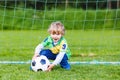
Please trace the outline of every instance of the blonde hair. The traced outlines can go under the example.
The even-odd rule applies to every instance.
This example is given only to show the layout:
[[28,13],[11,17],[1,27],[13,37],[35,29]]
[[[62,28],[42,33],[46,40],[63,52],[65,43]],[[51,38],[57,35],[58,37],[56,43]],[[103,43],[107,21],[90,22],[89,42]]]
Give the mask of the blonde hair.
[[51,35],[51,33],[54,34],[60,34],[64,35],[65,34],[65,30],[64,25],[59,21],[55,21],[57,22],[52,22],[48,29],[48,31]]

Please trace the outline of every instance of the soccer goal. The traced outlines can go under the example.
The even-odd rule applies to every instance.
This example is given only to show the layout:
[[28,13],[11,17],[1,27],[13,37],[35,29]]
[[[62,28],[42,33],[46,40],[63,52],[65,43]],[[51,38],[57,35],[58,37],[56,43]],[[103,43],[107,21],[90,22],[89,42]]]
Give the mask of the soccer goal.
[[[6,0],[2,0],[1,2],[0,0],[0,53],[1,57],[0,59],[1,63],[10,63],[9,61],[3,61],[6,60],[10,60],[14,62],[10,62],[12,63],[30,63],[28,62],[22,62],[24,59],[29,60],[33,54],[35,46],[39,43],[48,35],[47,30],[47,29],[51,22],[56,21],[61,21],[64,25],[66,29],[66,33],[65,36],[67,40],[71,50],[72,54],[73,57],[76,56],[86,57],[85,61],[90,60],[88,59],[93,60],[88,57],[97,57],[93,59],[96,59],[101,61],[107,61],[106,64],[112,64],[113,61],[114,63],[113,64],[119,64],[120,58],[117,56],[120,56],[120,1],[118,0],[65,0],[32,0],[34,1],[28,0],[23,0],[19,1],[15,0],[11,1]],[[90,64],[94,63],[99,64],[104,64],[104,62],[103,63],[98,61],[93,61],[92,63],[88,62],[71,62],[71,64]],[[22,61],[15,62],[17,61],[15,60],[21,60],[22,58]],[[14,57],[15,59],[11,58],[10,56]],[[25,58],[25,56],[29,56],[26,59]],[[20,57],[21,59],[18,58]]]

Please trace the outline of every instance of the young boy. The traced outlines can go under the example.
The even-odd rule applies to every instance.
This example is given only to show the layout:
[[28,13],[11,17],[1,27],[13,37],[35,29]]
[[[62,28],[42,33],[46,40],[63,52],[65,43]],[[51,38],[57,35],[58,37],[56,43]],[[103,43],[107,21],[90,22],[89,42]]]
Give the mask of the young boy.
[[[71,69],[70,68],[70,64],[68,62],[68,58],[69,58],[71,54],[69,49],[68,46],[68,45],[64,37],[62,36],[65,34],[65,30],[64,25],[60,22],[59,21],[51,23],[50,27],[49,27],[48,31],[50,35],[50,36],[47,37],[44,41],[39,44],[38,45],[35,49],[35,51],[34,55],[32,59],[33,60],[39,55],[43,55],[47,57],[48,59],[55,60],[51,63],[53,64],[50,64],[47,70],[47,71],[51,71],[55,65],[60,64],[61,67],[67,70]],[[47,46],[47,50],[46,48]]]

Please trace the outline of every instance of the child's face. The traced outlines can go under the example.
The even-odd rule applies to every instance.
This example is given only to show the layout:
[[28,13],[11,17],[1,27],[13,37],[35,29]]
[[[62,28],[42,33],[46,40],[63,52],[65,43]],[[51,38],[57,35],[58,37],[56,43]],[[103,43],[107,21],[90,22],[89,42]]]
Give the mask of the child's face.
[[52,33],[50,34],[54,42],[58,42],[62,36],[62,34],[58,33]]

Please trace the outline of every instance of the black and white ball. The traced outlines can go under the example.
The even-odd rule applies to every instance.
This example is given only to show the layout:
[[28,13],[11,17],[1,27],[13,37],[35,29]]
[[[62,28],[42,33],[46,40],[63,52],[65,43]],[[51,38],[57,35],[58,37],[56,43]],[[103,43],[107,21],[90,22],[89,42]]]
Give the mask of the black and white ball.
[[35,58],[36,59],[31,62],[31,66],[32,70],[36,72],[41,71],[46,71],[48,67],[50,64],[50,62],[46,56],[40,55],[42,56],[38,56]]

